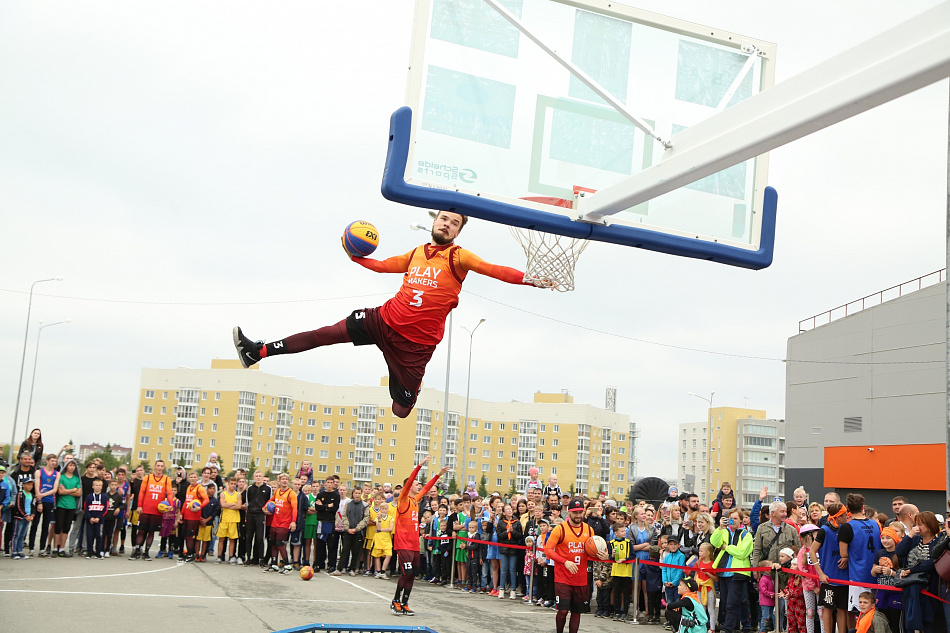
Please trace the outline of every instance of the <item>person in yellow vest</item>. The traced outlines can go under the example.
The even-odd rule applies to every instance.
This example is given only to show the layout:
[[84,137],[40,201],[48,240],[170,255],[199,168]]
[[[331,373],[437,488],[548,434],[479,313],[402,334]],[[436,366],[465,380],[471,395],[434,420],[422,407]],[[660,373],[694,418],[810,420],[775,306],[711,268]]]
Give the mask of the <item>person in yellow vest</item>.
[[613,562],[611,573],[613,584],[612,599],[615,621],[624,621],[627,617],[630,596],[632,595],[632,586],[633,564],[627,561],[633,557],[633,544],[626,536],[626,526],[618,523],[613,528],[614,538],[611,542],[614,564]]

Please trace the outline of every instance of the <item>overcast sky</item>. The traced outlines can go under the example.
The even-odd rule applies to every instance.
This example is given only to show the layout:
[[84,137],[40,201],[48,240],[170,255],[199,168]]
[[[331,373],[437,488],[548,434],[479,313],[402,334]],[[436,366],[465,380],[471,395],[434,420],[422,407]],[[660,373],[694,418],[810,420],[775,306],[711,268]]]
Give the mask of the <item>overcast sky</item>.
[[[65,281],[37,285],[16,442],[23,439],[37,319],[73,321],[43,331],[30,425],[43,428],[46,443],[132,443],[141,367],[207,367],[213,357],[233,357],[230,329],[240,323],[250,335],[271,340],[339,320],[355,308],[380,304],[397,290],[400,277],[372,273],[346,260],[339,247],[339,233],[350,220],[365,219],[378,225],[382,257],[405,252],[424,240],[407,225],[428,219],[425,211],[384,201],[379,192],[390,114],[404,102],[412,7],[410,0],[369,0],[357,2],[5,2],[0,5],[0,216],[6,238],[0,257],[0,442],[10,439],[30,283],[61,274]],[[946,80],[772,152],[769,181],[780,193],[775,263],[758,272],[597,243],[586,250],[577,268],[577,291],[555,293],[508,285],[476,275],[469,276],[455,315],[452,391],[464,394],[467,334],[458,328],[488,319],[475,336],[471,395],[488,400],[531,400],[535,391],[569,390],[577,401],[603,406],[606,386],[618,387],[617,408],[641,427],[640,475],[675,476],[675,425],[703,420],[707,404],[686,394],[716,392],[714,404],[765,409],[770,417],[784,418],[784,363],[675,349],[666,345],[780,360],[801,319],[944,266],[948,89]],[[642,8],[777,43],[776,81],[781,81],[936,4],[932,0],[762,3],[643,0]],[[343,346],[267,362],[265,371],[328,384],[376,384],[386,369],[377,351]],[[458,242],[491,262],[523,268],[525,258],[505,227],[473,220]],[[445,342],[430,363],[426,385],[444,385]]]

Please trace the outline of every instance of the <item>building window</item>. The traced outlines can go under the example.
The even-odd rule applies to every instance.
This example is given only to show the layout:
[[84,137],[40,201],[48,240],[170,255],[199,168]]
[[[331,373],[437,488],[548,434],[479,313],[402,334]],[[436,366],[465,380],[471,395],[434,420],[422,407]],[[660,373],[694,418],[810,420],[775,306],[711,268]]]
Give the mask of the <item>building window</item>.
[[391,426],[391,430],[393,433],[397,432],[397,424],[392,424]]
[[338,425],[338,430],[342,431],[345,427],[343,422],[339,422]]
[[216,447],[216,439],[214,438],[210,438],[210,444],[209,444],[212,448]]
[[337,450],[335,455],[336,459],[342,459],[342,452]]
[[498,478],[497,480],[496,478],[496,486],[500,487],[501,485],[502,487],[502,479]]
[[487,430],[491,430],[492,428],[492,423],[490,422],[485,422],[484,425],[484,429]]
[[396,440],[395,438],[391,438],[390,442],[390,446],[393,447],[397,446],[396,445]]
[[219,416],[219,409],[218,407],[214,407],[213,410],[213,416]]
[[552,446],[557,447],[559,446],[559,441],[557,438],[553,438],[555,439],[552,439]]
[[554,433],[558,433],[559,431],[559,425],[555,425],[557,424],[553,425],[553,431]]
[[544,460],[544,453],[537,453],[537,461],[541,461]]
[[153,407],[149,405],[145,405],[143,411],[146,414],[152,414],[153,412]]
[[307,426],[314,427],[316,426],[316,419],[314,418],[308,418]]
[[343,444],[343,438],[342,436],[338,436],[337,439],[337,444],[339,445]]
[[167,399],[168,397],[168,393],[169,392],[165,391],[163,393],[163,399]]
[[327,472],[327,465],[325,464],[321,464],[319,465],[318,466],[318,472],[325,473]]
[[504,451],[500,451],[502,450],[498,451],[498,459],[503,459],[504,457]]
[[379,476],[381,472],[381,469],[377,467],[377,468],[374,469],[374,472],[376,476]]
[[257,450],[261,450],[261,442],[257,442]]
[[150,399],[154,399],[155,395],[155,394],[154,390],[146,390],[145,394],[145,398]]
[[388,468],[388,476],[394,476],[394,469],[390,468],[389,470]]
[[[557,461],[558,459],[558,453],[552,453],[552,459],[553,461]],[[557,473],[553,473],[553,471],[552,470],[552,474],[555,474]]]
[[476,419],[472,419],[474,420],[470,420],[470,424],[473,428],[477,428],[478,426],[478,420]]
[[307,433],[306,436],[306,441],[311,442],[315,440],[315,434],[313,433]]
[[145,451],[140,451],[138,454],[138,458],[141,460],[146,460],[149,454]]
[[499,464],[496,466],[497,472],[503,472],[503,465]]
[[395,462],[395,455],[394,453],[390,453],[389,456],[389,461],[393,462],[394,460]]
[[331,427],[331,422],[326,420],[322,422],[322,428],[325,429],[330,429]]
[[268,430],[268,437],[274,436],[273,435],[273,427],[269,427]]
[[329,444],[330,442],[330,437],[328,436],[321,436],[321,443],[325,444]]
[[507,428],[506,427],[505,423],[500,423],[499,426],[499,430],[503,431]]
[[202,422],[200,423],[198,423],[198,430],[199,432],[203,432],[204,430],[204,423]]
[[539,438],[538,441],[538,445],[540,446],[544,446],[545,444],[545,439],[543,438]]
[[490,458],[490,450],[483,450],[482,453],[482,457],[485,458]]
[[326,415],[332,415],[332,407],[324,407],[323,410],[323,414]]
[[159,421],[159,430],[164,430],[165,428],[165,422],[163,421]]
[[321,450],[319,453],[319,457],[323,459],[324,459],[328,458],[329,452],[326,450]]
[[142,436],[140,437],[140,441],[139,443],[143,445],[148,445],[150,442],[150,437],[148,436]]
[[[379,409],[378,412],[378,417],[384,417],[385,415],[385,409]],[[382,430],[381,428],[380,430]]]
[[141,428],[144,429],[151,429],[151,421],[149,420],[143,420],[141,424]]
[[221,394],[220,392],[216,392],[215,395],[215,400],[218,401],[221,399]]

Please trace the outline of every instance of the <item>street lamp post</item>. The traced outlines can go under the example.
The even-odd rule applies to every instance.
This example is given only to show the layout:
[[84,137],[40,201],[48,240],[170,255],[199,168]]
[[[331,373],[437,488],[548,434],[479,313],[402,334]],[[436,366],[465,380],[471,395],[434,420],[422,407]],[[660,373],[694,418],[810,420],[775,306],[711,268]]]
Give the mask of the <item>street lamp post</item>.
[[483,317],[471,331],[462,326],[470,336],[467,384],[464,430],[462,463],[460,469],[461,486],[466,486],[466,472],[467,448],[467,443],[469,416],[470,383],[471,375],[472,350],[474,335],[475,331],[486,321]]
[[28,402],[28,409],[26,423],[27,428],[29,428],[31,415],[32,402],[34,391],[37,364],[39,347],[42,331],[46,328],[70,322],[70,320],[66,320],[43,325],[41,320],[39,321],[40,325],[37,336],[32,374],[30,392],[30,396]]
[[689,392],[688,395],[696,397],[708,402],[709,406],[706,417],[707,431],[706,472],[706,485],[704,488],[704,494],[706,497],[706,502],[708,505],[710,496],[711,472],[711,452],[712,448],[711,425],[711,410],[713,407],[713,398],[715,393],[713,390],[708,398],[699,395],[695,393]]
[[33,293],[35,286],[39,283],[54,281],[62,281],[62,277],[51,278],[38,280],[33,282],[30,289],[28,305],[28,309],[23,347],[21,358],[21,365],[18,383],[17,396],[14,415],[13,426],[7,459],[8,463],[13,463],[13,453],[15,440],[19,406],[21,394],[22,382],[30,319]]

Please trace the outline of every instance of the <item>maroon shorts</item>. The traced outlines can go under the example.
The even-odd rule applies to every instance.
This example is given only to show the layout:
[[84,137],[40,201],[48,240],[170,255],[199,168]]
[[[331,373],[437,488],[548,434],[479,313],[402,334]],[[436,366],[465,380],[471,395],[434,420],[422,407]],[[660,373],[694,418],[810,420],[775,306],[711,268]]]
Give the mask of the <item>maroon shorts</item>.
[[157,530],[161,528],[163,518],[162,515],[157,515],[147,514],[143,512],[139,516],[138,530],[142,530],[148,532]]
[[404,549],[395,550],[397,557],[401,575],[408,576],[414,576],[421,572],[421,556],[419,551],[408,550]]
[[589,606],[590,596],[589,588],[586,584],[578,586],[559,583],[555,583],[555,606],[556,610],[569,610],[573,613],[588,613],[590,610]]
[[187,537],[194,537],[197,533],[198,530],[201,525],[199,520],[184,519],[182,522],[182,536]]
[[345,319],[347,332],[354,345],[363,345],[374,344],[382,351],[389,370],[389,391],[394,402],[410,409],[414,407],[422,382],[426,367],[435,349],[434,345],[425,345],[408,340],[384,322],[379,313],[379,308],[368,308],[355,311]]
[[276,544],[282,544],[288,540],[289,536],[289,528],[284,528],[271,526],[270,531],[270,536],[272,541]]

